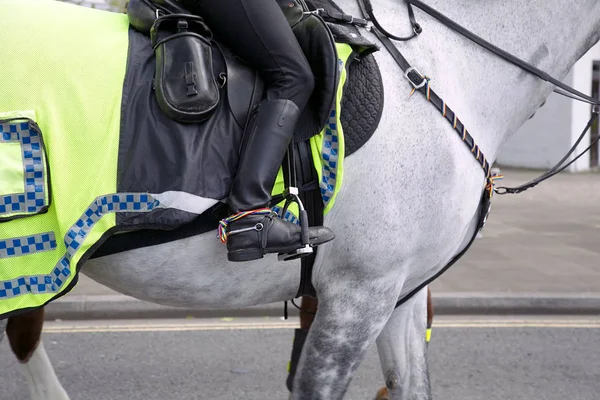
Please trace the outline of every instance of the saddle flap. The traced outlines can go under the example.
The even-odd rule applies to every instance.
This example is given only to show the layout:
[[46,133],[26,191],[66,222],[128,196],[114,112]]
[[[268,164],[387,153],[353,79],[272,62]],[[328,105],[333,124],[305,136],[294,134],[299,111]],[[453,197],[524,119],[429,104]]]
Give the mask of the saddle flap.
[[244,129],[251,111],[262,97],[264,90],[264,84],[257,72],[223,46],[217,45],[222,55],[226,65],[227,75],[226,89],[227,91],[227,98],[231,112],[240,127]]
[[297,126],[294,138],[296,142],[305,140],[319,133],[326,124],[335,100],[340,73],[338,57],[334,39],[330,31],[321,17],[311,14],[304,14],[303,18],[292,29],[311,67],[315,80],[315,88],[307,106],[304,110]]

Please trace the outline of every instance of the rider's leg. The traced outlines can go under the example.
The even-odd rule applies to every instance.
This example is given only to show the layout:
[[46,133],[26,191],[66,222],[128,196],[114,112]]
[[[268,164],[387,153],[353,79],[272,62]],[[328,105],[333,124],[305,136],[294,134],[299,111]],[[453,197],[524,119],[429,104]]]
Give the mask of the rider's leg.
[[[233,182],[229,202],[234,215],[228,221],[229,236],[227,240],[228,258],[232,261],[243,261],[261,258],[264,253],[279,252],[289,252],[301,247],[300,226],[273,217],[265,208],[269,206],[272,190],[276,176],[292,137],[302,109],[306,106],[314,87],[314,77],[307,61],[280,8],[274,0],[182,0],[183,4],[203,17],[215,35],[219,39],[235,53],[260,71],[267,84],[267,98],[259,104],[246,133],[237,174]],[[324,227],[312,227],[309,233],[311,244],[317,245],[333,239],[333,232]]]

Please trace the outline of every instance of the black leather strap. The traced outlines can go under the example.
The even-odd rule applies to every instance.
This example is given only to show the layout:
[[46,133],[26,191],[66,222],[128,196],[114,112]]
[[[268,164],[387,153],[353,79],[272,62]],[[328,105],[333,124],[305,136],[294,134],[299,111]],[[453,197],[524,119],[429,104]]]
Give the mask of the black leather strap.
[[456,114],[440,97],[437,93],[430,88],[428,78],[421,75],[415,68],[411,67],[407,60],[398,50],[388,37],[375,28],[372,30],[397,63],[405,72],[405,76],[409,81],[415,90],[421,92],[440,112],[444,118],[448,121],[482,167],[486,179],[490,179],[490,165],[483,153]]
[[[596,144],[600,139],[599,137],[587,148],[567,164],[562,165],[575,150],[598,116],[600,100],[590,97],[559,81],[543,71],[486,41],[419,0],[406,0],[408,4],[412,4],[437,19],[450,28],[516,66],[517,66],[543,80],[553,84],[562,90],[555,89],[556,92],[567,97],[594,105],[591,118],[576,142],[563,158],[550,170],[531,181],[517,187],[499,187],[493,190],[499,194],[513,194],[520,193],[561,172],[578,159]],[[424,94],[442,113],[446,119],[453,124],[454,128],[475,155],[485,172],[488,180],[490,179],[490,167],[487,161],[464,127],[442,100],[429,86],[427,79],[417,72],[402,55],[391,41],[388,34],[381,30],[371,10],[369,10],[371,0],[358,0],[363,14],[368,13],[375,26],[372,30],[401,68],[405,71],[405,75],[415,89]],[[491,182],[488,182],[492,188]]]
[[[296,155],[295,159],[296,163],[297,182],[299,187],[311,187],[311,190],[300,190],[300,198],[306,209],[308,216],[309,226],[322,226],[324,218],[324,206],[318,183],[318,175],[316,169],[315,171],[309,140],[295,144],[295,149]],[[307,296],[316,297],[316,292],[311,280],[312,272],[318,248],[312,254],[301,259],[301,279],[298,291],[296,297]]]
[[318,9],[313,12],[318,15],[328,22],[345,23],[358,26],[365,27],[368,25],[368,21],[366,19],[353,17],[352,15],[342,13],[330,10]]
[[410,3],[411,2],[407,2],[408,13],[409,17],[413,30],[413,32],[410,36],[404,37],[397,36],[390,33],[381,26],[377,20],[374,14],[372,5],[370,0],[359,0],[359,4],[364,15],[368,15],[370,20],[378,31],[379,31],[388,38],[398,41],[408,41],[414,38],[419,35],[422,31],[421,26],[416,22],[413,9]]
[[501,195],[506,194],[517,194],[535,186],[540,183],[563,171],[564,170],[576,161],[600,141],[600,136],[594,139],[590,145],[578,155],[569,162],[564,165],[562,165],[575,150],[593,124],[598,118],[599,109],[595,106],[592,111],[592,115],[590,119],[575,143],[563,158],[553,167],[549,171],[526,183],[516,187],[506,187],[502,186],[494,189],[496,193]]
[[[488,50],[514,65],[534,75],[543,80],[551,83],[556,86],[573,95],[575,99],[595,105],[600,105],[600,100],[593,98],[582,93],[554,78],[545,72],[509,53],[488,42],[466,29],[431,7],[427,5],[420,0],[406,0],[408,4],[411,4],[427,13],[442,23],[463,36]],[[558,94],[564,94],[559,91]]]

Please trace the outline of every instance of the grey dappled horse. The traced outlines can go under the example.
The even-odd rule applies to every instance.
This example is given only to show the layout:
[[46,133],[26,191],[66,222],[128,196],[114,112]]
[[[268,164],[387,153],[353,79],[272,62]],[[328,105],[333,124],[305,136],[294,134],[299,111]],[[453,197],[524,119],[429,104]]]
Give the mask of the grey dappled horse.
[[[325,217],[325,225],[335,230],[337,239],[319,249],[312,277],[319,300],[319,309],[304,347],[294,385],[293,399],[342,399],[353,373],[370,345],[377,342],[384,378],[394,377],[390,392],[393,399],[424,399],[431,398],[425,350],[426,290],[422,290],[396,310],[395,302],[438,272],[473,236],[477,220],[478,206],[485,182],[481,167],[438,113],[421,95],[408,96],[411,87],[386,50],[375,55],[384,76],[385,108],[378,130],[365,146],[346,161],[344,184],[334,209]],[[300,275],[299,262],[278,262],[274,256],[241,265],[226,262],[225,249],[211,232],[182,240],[88,261],[82,272],[95,280],[122,293],[160,304],[191,307],[240,307],[291,299],[296,293]],[[452,31],[418,9],[415,14],[424,31],[417,39],[396,46],[417,69],[431,78],[431,85],[457,113],[492,164],[503,142],[522,125],[552,91],[552,86],[513,66]],[[600,37],[600,3],[596,0],[562,1],[430,0],[426,3],[493,43],[558,78],[564,77],[572,66]],[[373,4],[381,25],[399,35],[410,33],[405,2],[400,0],[381,0]],[[40,346],[30,359],[46,369],[40,384],[49,397],[33,397],[67,399],[50,375],[50,363],[37,353],[44,351]],[[356,0],[337,0],[347,14],[361,15]],[[371,33],[364,34],[376,41]]]

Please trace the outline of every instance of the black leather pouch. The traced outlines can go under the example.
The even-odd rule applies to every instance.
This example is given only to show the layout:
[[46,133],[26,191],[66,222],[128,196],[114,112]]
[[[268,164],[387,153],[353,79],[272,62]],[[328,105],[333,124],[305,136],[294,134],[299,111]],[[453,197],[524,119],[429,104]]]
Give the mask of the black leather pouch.
[[219,103],[219,88],[214,76],[211,45],[212,33],[200,17],[186,14],[170,14],[160,16],[153,22],[150,32],[152,44],[156,57],[156,67],[154,83],[157,101],[162,111],[171,118],[180,122],[189,123],[198,123],[210,117]]

